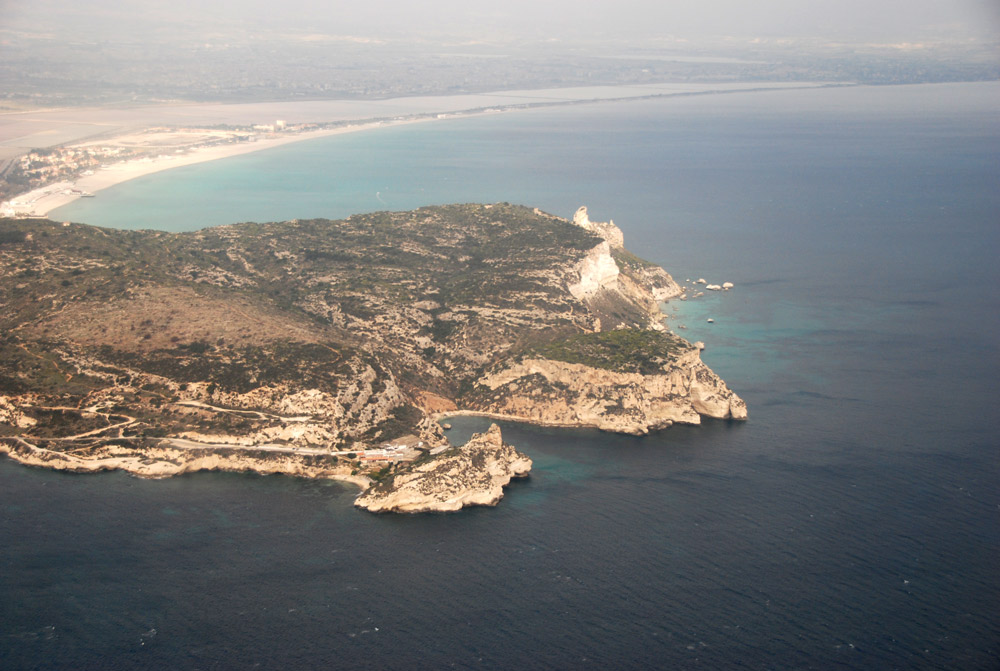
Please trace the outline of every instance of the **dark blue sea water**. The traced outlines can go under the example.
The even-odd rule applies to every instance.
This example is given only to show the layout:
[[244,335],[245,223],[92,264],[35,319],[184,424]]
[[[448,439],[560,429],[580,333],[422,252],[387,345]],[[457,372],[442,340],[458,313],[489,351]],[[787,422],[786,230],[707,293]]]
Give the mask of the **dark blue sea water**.
[[[283,219],[471,200],[522,202],[566,216],[585,203],[595,219],[615,218],[632,250],[663,265],[678,277],[736,283],[734,291],[668,306],[675,328],[708,346],[703,356],[750,404],[750,421],[675,428],[644,438],[503,424],[505,437],[536,460],[530,479],[512,485],[500,507],[449,515],[375,516],[352,509],[354,489],[343,484],[247,475],[206,473],[148,482],[117,473],[81,476],[29,469],[0,460],[0,668],[7,669],[499,669],[994,669],[1000,666],[1000,415],[997,411],[1000,208],[1000,83],[759,93],[572,107],[428,124],[323,140],[175,171],[108,190],[56,216],[106,225],[185,229],[237,220]],[[481,419],[455,419],[454,440],[487,426]]]

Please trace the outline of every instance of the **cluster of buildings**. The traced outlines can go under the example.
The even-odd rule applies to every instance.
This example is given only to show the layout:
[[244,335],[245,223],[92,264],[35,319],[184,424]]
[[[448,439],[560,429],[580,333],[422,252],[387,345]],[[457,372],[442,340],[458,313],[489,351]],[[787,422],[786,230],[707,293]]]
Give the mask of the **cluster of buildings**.
[[359,461],[363,464],[382,463],[388,464],[403,461],[412,461],[418,458],[426,449],[423,442],[413,435],[408,435],[384,444],[377,448],[357,452]]
[[273,124],[256,124],[252,126],[253,131],[266,132],[275,132],[282,131],[287,129],[287,122],[284,120],[278,120]]
[[19,158],[11,169],[20,173],[27,179],[29,188],[61,180],[69,179],[111,162],[116,162],[131,156],[133,152],[123,147],[107,146],[87,146],[83,147],[64,147],[47,150],[35,150]]
[[98,169],[129,160],[145,162],[169,158],[192,150],[255,141],[261,133],[298,132],[315,128],[314,124],[289,125],[287,121],[278,119],[274,122],[223,130],[213,129],[157,127],[147,129],[141,132],[116,138],[106,143],[91,143],[69,146],[34,149],[23,155],[0,163],[0,199],[8,198],[61,182],[71,182],[79,177],[93,174]]

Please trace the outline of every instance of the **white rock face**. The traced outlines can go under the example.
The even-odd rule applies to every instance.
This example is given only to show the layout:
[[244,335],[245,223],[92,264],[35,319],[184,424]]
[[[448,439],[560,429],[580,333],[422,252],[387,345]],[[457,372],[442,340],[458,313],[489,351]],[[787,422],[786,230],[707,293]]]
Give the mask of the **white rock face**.
[[603,430],[633,434],[642,434],[677,423],[699,424],[702,417],[743,420],[747,418],[746,404],[712,371],[701,361],[698,349],[693,348],[665,366],[662,374],[625,373],[545,359],[526,359],[483,378],[479,384],[496,393],[478,409],[488,414],[542,424],[562,426],[592,426]]
[[[639,308],[648,314],[649,322],[647,327],[656,329],[661,327],[659,322],[662,317],[659,304],[681,294],[681,288],[666,271],[654,265],[638,261],[626,252],[621,266],[615,257],[625,249],[622,231],[612,223],[592,222],[589,218],[586,207],[580,207],[574,216],[574,224],[604,238],[604,242],[593,248],[568,274],[567,289],[576,300],[591,300],[603,291],[615,292],[627,304]],[[595,326],[595,330],[600,330],[600,326]]]
[[361,494],[355,501],[356,506],[374,512],[408,512],[455,511],[467,506],[480,505],[495,506],[503,496],[503,488],[513,478],[527,475],[533,463],[529,458],[503,442],[500,430],[494,423],[485,433],[474,435],[464,446],[447,450],[426,462],[395,474],[390,482],[377,483]]
[[190,383],[184,395],[214,406],[236,409],[244,409],[250,412],[278,415],[287,420],[255,433],[234,437],[218,435],[202,436],[187,434],[190,439],[219,443],[250,445],[280,440],[304,447],[323,446],[338,438],[357,436],[389,417],[394,409],[408,401],[391,374],[381,376],[372,366],[358,361],[354,367],[355,374],[337,392],[336,397],[314,388],[291,392],[286,385],[271,385],[259,387],[244,393],[217,390],[210,394],[208,383]]
[[608,289],[617,290],[620,271],[617,264],[611,255],[609,243],[604,241],[592,249],[579,263],[573,274],[578,277],[578,281],[569,284],[567,288],[572,295],[579,300],[583,300],[592,296],[602,289]]
[[185,473],[206,470],[229,471],[250,471],[262,474],[284,474],[300,477],[337,479],[353,482],[361,486],[367,486],[368,478],[350,475],[351,468],[345,461],[338,462],[332,459],[317,459],[315,463],[308,463],[299,455],[284,453],[273,453],[241,449],[178,449],[170,447],[170,440],[144,448],[110,445],[97,447],[83,456],[41,448],[18,438],[1,438],[0,452],[23,464],[72,472],[96,472],[112,470],[121,470],[143,478],[163,478]]
[[642,284],[649,293],[649,297],[656,303],[660,303],[681,295],[682,291],[680,287],[666,271],[657,266],[648,266],[644,267],[634,267],[629,270],[629,274]]
[[715,284],[709,284],[705,286],[706,290],[717,291],[721,291],[722,289],[721,285]]
[[607,222],[592,222],[589,218],[586,206],[581,206],[574,215],[573,223],[585,229],[602,237],[614,248],[624,248],[624,240],[622,231],[611,221]]

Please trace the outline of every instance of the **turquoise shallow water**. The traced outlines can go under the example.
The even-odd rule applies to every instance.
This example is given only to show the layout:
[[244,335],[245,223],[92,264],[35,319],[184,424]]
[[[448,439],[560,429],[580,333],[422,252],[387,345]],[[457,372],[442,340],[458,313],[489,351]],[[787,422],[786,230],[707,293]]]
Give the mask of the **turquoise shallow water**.
[[[351,212],[470,200],[523,202],[566,216],[585,203],[595,219],[615,218],[630,248],[684,278],[735,282],[734,290],[667,307],[686,338],[707,342],[704,358],[750,403],[750,422],[683,427],[640,438],[503,424],[505,437],[536,460],[531,478],[512,484],[501,506],[445,516],[381,517],[356,512],[348,486],[278,478],[205,473],[150,483],[119,474],[75,476],[0,465],[0,668],[32,668],[677,668],[736,669],[813,668],[990,669],[1000,656],[996,559],[1000,544],[996,386],[1000,366],[996,251],[1000,246],[1000,84],[986,84],[786,92],[586,106],[428,124],[293,146],[128,183],[57,215],[97,224],[186,229],[238,220],[347,215]],[[487,425],[481,419],[455,419],[455,441]]]

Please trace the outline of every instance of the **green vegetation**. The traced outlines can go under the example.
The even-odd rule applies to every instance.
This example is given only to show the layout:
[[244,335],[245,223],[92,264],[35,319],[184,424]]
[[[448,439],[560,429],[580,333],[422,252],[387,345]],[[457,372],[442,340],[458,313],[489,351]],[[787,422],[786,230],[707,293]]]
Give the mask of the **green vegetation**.
[[47,341],[20,343],[16,337],[7,335],[0,338],[0,394],[32,392],[52,394],[60,393],[85,394],[100,386],[101,382],[77,371],[72,363],[66,361],[58,343]]
[[373,442],[385,442],[412,433],[416,424],[423,418],[423,412],[411,405],[400,405],[393,409],[388,417],[370,430],[363,438]]
[[160,349],[149,352],[124,351],[105,345],[95,353],[102,361],[174,380],[182,384],[211,380],[214,387],[210,387],[211,394],[217,389],[243,394],[257,387],[283,384],[294,381],[294,385],[320,389],[332,393],[337,391],[339,380],[354,371],[347,360],[355,354],[351,349],[338,350],[328,345],[288,341],[272,343],[266,346],[220,347],[200,341],[188,344],[178,344],[175,349]]
[[656,267],[656,265],[632,253],[625,249],[612,249],[612,256],[619,268],[620,272],[627,272],[633,269],[652,268]]
[[2,230],[0,233],[0,245],[9,244],[17,244],[25,242],[26,234],[24,231],[12,230]]
[[377,482],[381,481],[388,476],[392,468],[392,465],[387,465],[379,469],[374,470],[368,473],[368,477]]
[[525,355],[578,364],[619,372],[649,374],[661,373],[665,365],[691,349],[691,345],[679,337],[659,331],[632,329],[624,329],[604,332],[575,335],[528,350]]

